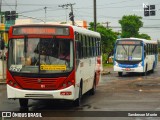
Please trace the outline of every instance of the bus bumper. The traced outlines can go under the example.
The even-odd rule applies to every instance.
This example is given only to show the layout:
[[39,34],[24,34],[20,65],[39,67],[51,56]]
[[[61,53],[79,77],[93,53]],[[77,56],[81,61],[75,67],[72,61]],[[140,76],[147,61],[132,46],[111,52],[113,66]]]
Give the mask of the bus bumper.
[[26,90],[14,88],[8,85],[7,86],[7,95],[10,100],[10,98],[15,99],[23,98],[30,99],[61,99],[70,100],[74,100],[75,96],[75,89],[73,85],[67,88],[60,90],[43,90],[45,91],[37,90]]
[[114,71],[119,72],[140,72],[140,73],[144,72],[143,67],[129,68],[124,68],[116,66],[114,66]]

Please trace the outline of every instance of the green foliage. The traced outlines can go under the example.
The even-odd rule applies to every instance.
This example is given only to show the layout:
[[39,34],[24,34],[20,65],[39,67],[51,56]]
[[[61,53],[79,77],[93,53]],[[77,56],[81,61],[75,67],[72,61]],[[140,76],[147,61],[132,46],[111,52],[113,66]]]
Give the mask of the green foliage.
[[139,35],[138,30],[139,32],[139,29],[143,26],[143,22],[141,21],[142,17],[134,15],[129,15],[127,16],[123,16],[121,20],[119,20],[120,25],[121,23],[122,31],[122,35],[120,35],[124,38],[134,37],[138,37]]
[[113,63],[105,63],[104,65],[103,63],[103,68],[113,68]]
[[138,37],[139,38],[150,40],[151,40],[151,37],[149,35],[145,34],[139,34]]
[[[113,51],[114,44],[117,38],[117,36],[115,32],[114,32],[110,29],[105,28],[104,26],[100,25],[100,23],[97,23],[97,33],[98,31],[101,35],[101,39],[102,51],[107,57],[107,53],[108,54],[112,51]],[[94,28],[94,24],[92,21],[90,24],[90,28],[88,29],[93,30]]]

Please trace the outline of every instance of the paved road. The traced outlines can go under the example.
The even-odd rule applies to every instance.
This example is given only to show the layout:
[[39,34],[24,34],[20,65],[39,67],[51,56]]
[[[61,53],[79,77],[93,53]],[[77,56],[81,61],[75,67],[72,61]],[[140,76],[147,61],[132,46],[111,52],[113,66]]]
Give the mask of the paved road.
[[[42,100],[31,100],[29,103],[29,111],[38,111],[40,112],[45,111],[46,114],[50,115],[54,114],[54,110],[66,111],[61,114],[65,116],[66,112],[70,110],[75,111],[160,111],[160,76],[159,72],[160,70],[160,66],[159,64],[157,68],[153,74],[149,74],[146,76],[142,76],[139,74],[126,74],[125,73],[123,77],[118,77],[118,74],[112,71],[111,70],[111,74],[102,76],[102,79],[99,84],[97,88],[96,94],[93,96],[84,95],[83,99],[82,100],[82,105],[79,107],[74,107],[70,105],[72,104],[65,104],[62,102]],[[18,100],[7,100],[6,93],[6,85],[2,84],[4,85],[0,85],[0,111],[19,111],[19,105]],[[112,118],[114,117],[106,119],[116,120],[116,119],[121,120],[119,119],[126,120],[130,119],[133,120],[159,120],[160,118],[156,118],[150,117],[146,118],[142,117],[120,118]],[[59,117],[58,116],[58,120],[64,119]],[[89,119],[99,119],[99,118],[88,118]],[[82,119],[81,117],[77,117],[76,119]],[[105,119],[106,118],[101,117],[100,118],[101,119]],[[84,117],[83,117],[83,119],[88,119]]]

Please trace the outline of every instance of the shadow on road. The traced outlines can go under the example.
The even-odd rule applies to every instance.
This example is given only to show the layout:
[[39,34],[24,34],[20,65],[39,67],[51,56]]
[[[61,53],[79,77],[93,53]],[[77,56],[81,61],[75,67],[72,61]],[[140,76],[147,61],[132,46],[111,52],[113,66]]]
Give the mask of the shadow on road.
[[59,111],[59,110],[62,111],[60,110],[66,111],[71,110],[71,111],[75,110],[77,111],[85,109],[83,108],[87,109],[86,108],[88,109],[91,108],[91,105],[87,104],[83,104],[86,103],[87,100],[91,98],[89,97],[93,97],[91,96],[89,96],[87,92],[85,95],[84,94],[82,98],[81,105],[78,107],[74,106],[73,101],[61,100],[30,100],[28,107],[29,109],[27,110],[32,111],[47,110],[51,111],[50,110],[54,111],[52,110]]

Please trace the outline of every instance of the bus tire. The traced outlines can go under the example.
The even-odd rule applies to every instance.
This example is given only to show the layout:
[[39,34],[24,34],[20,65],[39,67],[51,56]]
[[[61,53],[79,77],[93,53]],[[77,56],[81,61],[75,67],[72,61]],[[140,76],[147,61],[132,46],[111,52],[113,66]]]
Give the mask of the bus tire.
[[151,73],[154,73],[154,67],[151,71]]
[[90,95],[94,95],[96,92],[96,78],[94,78],[94,81],[93,86],[91,90],[89,92]]
[[123,72],[118,72],[118,74],[121,78],[123,73]]
[[153,67],[151,71],[151,73],[154,73],[155,63],[154,61]]
[[147,66],[146,64],[145,72],[143,72],[143,76],[147,76]]
[[74,106],[78,107],[79,106],[81,105],[82,93],[82,88],[80,86],[79,91],[79,96],[74,102]]
[[19,99],[20,109],[21,110],[28,110],[28,99]]

